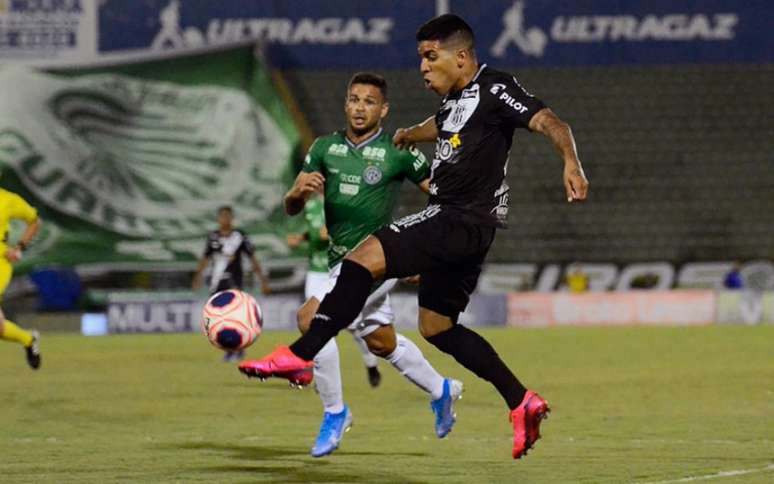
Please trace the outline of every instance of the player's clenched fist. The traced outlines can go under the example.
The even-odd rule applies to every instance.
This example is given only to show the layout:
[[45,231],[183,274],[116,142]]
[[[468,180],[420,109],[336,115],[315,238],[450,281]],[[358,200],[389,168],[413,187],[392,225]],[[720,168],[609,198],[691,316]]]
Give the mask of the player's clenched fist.
[[20,249],[18,248],[8,248],[5,253],[5,257],[9,262],[14,263],[18,262],[22,257],[22,253]]
[[409,137],[409,129],[402,128],[398,128],[395,133],[393,137],[393,145],[400,149],[411,147],[413,144]]
[[324,186],[325,178],[318,172],[313,172],[309,173],[305,172],[300,172],[298,175],[294,184],[293,190],[295,195],[306,198],[315,192],[321,192]]
[[582,167],[578,161],[574,163],[566,163],[564,170],[564,181],[568,203],[576,200],[586,200],[589,184]]

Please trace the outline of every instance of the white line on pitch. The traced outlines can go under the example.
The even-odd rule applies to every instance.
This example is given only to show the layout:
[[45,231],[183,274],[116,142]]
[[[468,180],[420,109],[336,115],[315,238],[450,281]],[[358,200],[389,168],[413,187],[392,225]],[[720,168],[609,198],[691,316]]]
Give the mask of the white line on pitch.
[[774,470],[774,464],[771,464],[766,467],[742,470],[724,471],[713,474],[698,476],[691,476],[673,480],[655,481],[642,484],[673,484],[685,482],[689,482],[714,479],[718,478],[731,477],[751,474],[771,471]]

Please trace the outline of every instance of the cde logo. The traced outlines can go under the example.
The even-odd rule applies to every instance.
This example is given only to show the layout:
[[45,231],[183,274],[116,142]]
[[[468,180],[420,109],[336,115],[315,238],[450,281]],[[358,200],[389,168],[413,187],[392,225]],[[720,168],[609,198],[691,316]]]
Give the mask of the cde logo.
[[374,185],[380,182],[383,176],[383,174],[380,168],[371,164],[370,166],[366,167],[363,173],[363,179],[367,185]]

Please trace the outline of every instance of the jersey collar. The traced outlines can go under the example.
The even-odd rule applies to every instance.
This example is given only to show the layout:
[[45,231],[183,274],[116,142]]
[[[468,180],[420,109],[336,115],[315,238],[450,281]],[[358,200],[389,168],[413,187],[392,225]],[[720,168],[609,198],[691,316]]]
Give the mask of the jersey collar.
[[485,64],[482,64],[474,77],[468,85],[475,82],[478,78],[482,72],[487,66],[487,64],[483,63]]
[[[454,93],[456,96],[456,93],[461,92],[468,88],[474,83],[475,83],[482,72],[487,66],[487,64],[482,64],[475,75],[469,83],[459,91],[457,91]],[[447,100],[452,94],[450,93],[443,97],[441,104],[445,103]]]
[[373,135],[367,139],[356,145],[346,136],[346,132],[344,133],[344,137],[347,144],[352,148],[357,150],[365,146],[373,141],[381,135],[383,131],[383,129],[381,126],[378,131]]

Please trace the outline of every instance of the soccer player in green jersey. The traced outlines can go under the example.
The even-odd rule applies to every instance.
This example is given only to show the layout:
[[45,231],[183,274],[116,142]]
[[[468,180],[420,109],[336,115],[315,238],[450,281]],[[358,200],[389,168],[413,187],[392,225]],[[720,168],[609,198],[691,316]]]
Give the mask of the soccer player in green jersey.
[[[287,234],[287,243],[289,247],[294,248],[301,246],[304,241],[308,242],[308,253],[309,259],[305,281],[304,295],[307,300],[321,291],[326,291],[329,278],[328,269],[328,245],[329,238],[325,220],[324,203],[321,196],[316,196],[308,200],[304,208],[304,217],[306,224],[306,231],[302,233]],[[378,368],[378,358],[369,350],[365,341],[355,333],[351,332],[353,339],[361,353],[367,372],[369,384],[375,388],[381,383],[381,375]]]
[[[402,180],[407,179],[418,185],[426,194],[429,190],[429,167],[423,154],[417,150],[399,150],[393,146],[392,137],[383,131],[381,123],[388,113],[387,84],[383,77],[369,73],[357,73],[349,82],[345,101],[346,129],[317,139],[310,149],[301,172],[285,198],[285,211],[291,215],[299,214],[313,194],[323,191],[327,226],[330,240],[328,252],[330,272],[328,285],[311,297],[298,312],[299,329],[305,334],[322,300],[335,284],[344,256],[372,233],[390,221]],[[348,328],[365,340],[371,352],[386,359],[409,380],[431,396],[431,407],[435,414],[435,432],[441,439],[450,432],[455,420],[452,403],[462,394],[462,382],[442,377],[429,363],[415,344],[395,331],[392,325],[394,317],[387,293],[398,280],[389,279],[373,285],[363,309]],[[352,415],[344,401],[339,368],[339,354],[335,339],[331,339],[314,358],[314,380],[324,406],[324,416],[318,437],[312,449],[312,455],[318,457],[329,454],[337,448],[344,433],[351,425]],[[250,377],[258,373],[250,360],[239,364],[239,369]],[[294,375],[272,374],[293,380]]]

